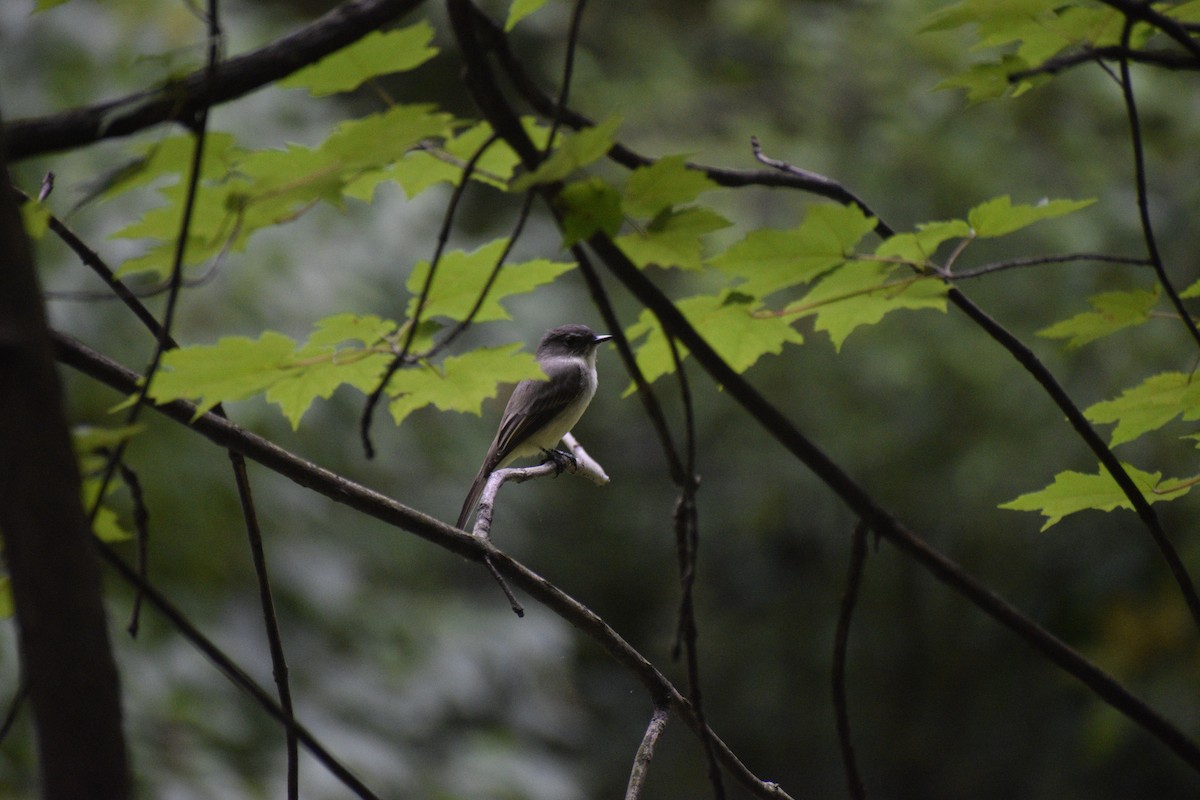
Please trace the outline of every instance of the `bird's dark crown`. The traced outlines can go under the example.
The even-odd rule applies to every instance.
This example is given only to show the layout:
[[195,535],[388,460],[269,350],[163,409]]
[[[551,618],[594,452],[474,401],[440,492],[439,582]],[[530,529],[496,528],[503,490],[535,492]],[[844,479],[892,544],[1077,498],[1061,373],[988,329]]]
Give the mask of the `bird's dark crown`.
[[597,335],[588,326],[580,324],[569,324],[552,329],[546,332],[538,345],[538,354],[550,351],[563,351],[574,354],[585,354],[599,344],[612,337],[605,335]]

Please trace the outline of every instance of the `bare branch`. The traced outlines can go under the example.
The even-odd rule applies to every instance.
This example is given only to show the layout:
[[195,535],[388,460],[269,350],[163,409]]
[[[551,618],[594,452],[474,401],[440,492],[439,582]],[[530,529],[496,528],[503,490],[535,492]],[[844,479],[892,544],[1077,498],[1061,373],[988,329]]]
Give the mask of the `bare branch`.
[[635,756],[624,800],[638,800],[641,796],[650,762],[653,756],[657,743],[669,720],[669,707],[662,705],[656,706]]
[[[623,639],[604,620],[582,604],[481,537],[469,534],[299,457],[211,412],[197,417],[195,404],[176,401],[152,407],[156,412],[185,425],[221,447],[237,451],[289,480],[378,520],[408,532],[471,561],[482,561],[488,556],[502,575],[595,641],[645,686],[652,698],[666,698],[673,709],[697,736],[711,735],[717,757],[726,770],[756,797],[786,800],[791,796],[775,784],[758,779],[714,732],[703,730],[689,702],[656,667]],[[121,393],[130,394],[135,390],[140,376],[67,336],[51,331],[59,360]]]
[[342,4],[309,25],[249,53],[224,61],[210,81],[204,68],[166,85],[117,99],[44,117],[14,120],[4,126],[7,159],[11,161],[81,147],[100,140],[125,136],[161,123],[191,120],[203,109],[229,102],[266,86],[350,44],[421,5],[424,0],[355,0]]
[[1054,75],[1076,66],[1091,64],[1104,61],[1115,61],[1122,58],[1135,62],[1170,70],[1200,70],[1200,60],[1194,56],[1187,56],[1171,51],[1147,51],[1131,49],[1119,46],[1095,47],[1086,47],[1079,51],[1053,57],[1036,67],[1010,73],[1007,78],[1011,84],[1041,75]]
[[859,593],[867,553],[866,540],[868,529],[861,521],[855,528],[852,538],[851,556],[837,625],[832,666],[832,689],[838,739],[847,782],[848,793],[852,800],[865,800],[866,791],[858,768],[852,741],[845,687],[845,666],[850,626]]

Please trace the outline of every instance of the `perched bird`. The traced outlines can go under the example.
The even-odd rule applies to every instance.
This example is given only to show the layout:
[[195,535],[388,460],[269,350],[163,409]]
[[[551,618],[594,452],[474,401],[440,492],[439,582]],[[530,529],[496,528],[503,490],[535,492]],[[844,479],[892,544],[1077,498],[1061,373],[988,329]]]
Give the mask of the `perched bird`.
[[506,407],[496,435],[466,498],[457,521],[457,527],[463,528],[473,512],[489,476],[518,459],[552,451],[578,421],[594,396],[597,386],[596,355],[598,346],[613,337],[596,334],[584,324],[570,324],[547,331],[538,345],[536,359],[549,380],[524,380],[517,385]]

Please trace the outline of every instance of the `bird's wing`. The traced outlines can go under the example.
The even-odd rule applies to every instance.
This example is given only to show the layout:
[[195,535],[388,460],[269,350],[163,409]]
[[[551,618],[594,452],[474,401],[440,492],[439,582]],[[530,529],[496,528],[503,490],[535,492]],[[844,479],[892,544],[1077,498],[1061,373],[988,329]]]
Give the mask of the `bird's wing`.
[[[552,365],[548,371],[549,381],[526,380],[518,384],[506,408],[505,414],[490,453],[493,465],[499,463],[532,434],[538,431],[566,409],[584,391],[585,369],[579,364],[572,363],[567,365]],[[513,409],[527,407],[525,413],[509,413]]]

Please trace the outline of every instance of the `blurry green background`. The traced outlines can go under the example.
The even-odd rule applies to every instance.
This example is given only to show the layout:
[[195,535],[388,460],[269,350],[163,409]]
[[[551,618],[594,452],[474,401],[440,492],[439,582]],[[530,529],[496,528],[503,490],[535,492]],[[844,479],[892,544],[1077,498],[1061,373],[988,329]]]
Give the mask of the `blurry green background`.
[[[621,141],[651,156],[685,152],[700,163],[752,169],[749,136],[758,135],[769,154],[842,181],[896,228],[957,216],[993,196],[1098,198],[1096,206],[999,244],[974,244],[963,266],[1015,255],[1086,251],[1140,255],[1128,138],[1118,87],[1097,68],[1079,69],[1019,99],[967,108],[962,95],[932,88],[976,59],[967,32],[918,33],[934,0],[807,2],[776,0],[650,0],[636,4],[594,1],[587,8],[571,103],[590,116],[622,115]],[[640,685],[564,622],[532,603],[518,621],[484,571],[251,466],[300,719],[382,797],[565,799],[620,796],[652,705]],[[1040,517],[995,508],[1065,469],[1095,471],[1094,460],[1029,376],[960,314],[901,313],[851,336],[840,354],[802,322],[807,343],[756,364],[748,378],[898,517],[1131,688],[1193,736],[1200,736],[1196,633],[1148,537],[1129,512],[1077,514],[1042,534]],[[849,707],[860,764],[871,797],[1104,798],[1196,796],[1200,780],[1175,757],[887,545],[871,552],[849,652]],[[829,693],[833,633],[854,520],[838,501],[691,365],[697,417],[701,546],[697,594],[701,665],[709,721],[752,771],[802,798],[844,795]],[[614,479],[603,489],[569,477],[506,489],[493,533],[497,543],[595,610],[683,688],[684,673],[669,657],[679,593],[671,518],[675,494],[640,402],[619,398],[628,383],[614,351],[601,352],[601,392],[575,433]],[[400,316],[409,268],[430,256],[448,191],[431,191],[408,203],[397,187],[383,188],[372,204],[317,208],[293,224],[260,234],[209,283],[184,295],[176,338],[191,344],[274,329],[298,338],[319,318],[344,311]],[[180,799],[283,796],[282,733],[151,612],[136,642],[123,633],[131,593],[111,578],[108,597],[141,796]],[[150,429],[129,448],[150,505],[151,577],[265,686],[271,669],[227,456],[190,432],[146,414]],[[184,2],[76,2],[33,16],[31,0],[0,3],[0,109],[9,121],[123,94],[200,65],[203,28]],[[363,397],[347,390],[316,406],[296,432],[262,400],[231,405],[234,420],[317,462],[442,519],[452,520],[493,432],[502,402],[486,405],[483,418],[419,411],[398,430],[376,415],[376,460],[366,461],[356,438]],[[1003,273],[967,284],[967,293],[1034,347],[1082,406],[1106,398],[1162,369],[1191,369],[1196,358],[1181,326],[1166,320],[1070,353],[1033,333],[1084,308],[1087,294],[1152,285],[1144,271],[1074,264]],[[1155,219],[1168,267],[1181,287],[1196,279],[1200,104],[1194,76],[1137,71]],[[379,108],[371,92],[332,100],[270,88],[216,109],[210,124],[257,148],[319,142],[338,119]],[[514,321],[478,327],[463,344],[536,339],[555,323],[601,323],[577,274],[510,305]],[[116,303],[50,300],[54,324],[140,370],[154,342]],[[14,180],[33,193],[46,169],[59,176],[50,206],[65,216],[94,177],[161,131],[15,165]],[[445,51],[426,67],[385,84],[399,102],[432,101],[473,117],[440,4],[426,4]],[[333,3],[223,3],[228,54],[241,53],[301,24]],[[708,797],[700,747],[674,719],[651,766],[646,798]],[[703,197],[737,223],[723,244],[756,227],[797,225],[812,197],[756,188]],[[516,49],[549,88],[560,68],[570,4],[554,1],[516,30]],[[158,201],[149,191],[73,211],[67,221],[114,265],[137,250],[105,237]],[[511,197],[474,188],[453,245],[468,248],[506,233],[516,214]],[[1118,453],[1143,468],[1192,475],[1195,454],[1183,424]],[[27,713],[0,747],[0,798],[28,797],[35,784]],[[51,292],[97,291],[101,285],[59,243],[47,238],[37,248],[45,286]],[[111,425],[116,395],[68,373],[72,421]],[[1157,507],[1193,573],[1200,570],[1193,498]],[[349,796],[312,758],[302,756],[302,797]],[[520,242],[523,255],[558,256],[558,234],[540,217]],[[15,636],[10,623],[0,628],[0,698],[16,686]],[[654,275],[677,298],[699,291],[688,274]],[[631,324],[640,310],[609,280],[621,319]],[[681,431],[675,384],[655,385]],[[499,20],[508,3],[482,3]]]

